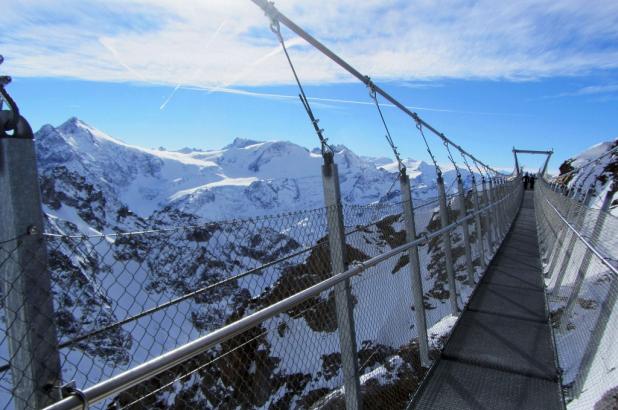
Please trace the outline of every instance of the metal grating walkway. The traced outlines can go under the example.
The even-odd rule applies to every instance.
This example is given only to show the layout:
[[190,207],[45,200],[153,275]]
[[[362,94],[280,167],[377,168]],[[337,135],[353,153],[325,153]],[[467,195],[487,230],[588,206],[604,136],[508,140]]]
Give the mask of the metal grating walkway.
[[418,409],[518,409],[562,409],[563,405],[545,299],[535,223],[533,193],[526,191],[521,210],[503,244],[490,265],[481,283],[463,313],[438,362],[424,381],[411,407]]

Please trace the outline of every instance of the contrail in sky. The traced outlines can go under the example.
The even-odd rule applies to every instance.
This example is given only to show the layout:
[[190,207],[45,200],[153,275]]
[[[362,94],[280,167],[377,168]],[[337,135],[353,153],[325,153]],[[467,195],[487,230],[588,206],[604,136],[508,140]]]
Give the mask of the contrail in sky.
[[[225,87],[216,87],[212,88],[206,87],[196,87],[186,87],[189,89],[199,91],[205,91],[209,93],[217,92],[231,94],[243,95],[261,98],[265,98],[285,100],[299,100],[298,95],[291,95],[272,93],[257,92]],[[518,116],[525,114],[509,113],[486,112],[478,111],[469,111],[448,109],[413,106],[406,105],[405,107],[412,110],[452,113],[487,115],[507,115]],[[309,101],[322,102],[328,102],[341,104],[362,105],[369,105],[374,106],[375,102],[344,99],[313,97],[307,97]],[[383,107],[395,108],[394,104],[386,103],[381,103],[380,106]]]
[[[227,22],[227,20],[224,20],[215,31],[208,40],[204,47],[205,48],[201,51],[205,51],[216,38],[224,26]],[[180,89],[183,83],[178,83],[168,97],[158,109],[163,110],[171,100],[179,89]],[[198,68],[191,78],[195,78],[203,70],[203,66]]]
[[107,43],[106,39],[102,38],[98,38],[99,43],[112,54],[114,58],[117,62],[119,64],[137,77],[144,82],[150,83],[152,82],[147,79],[140,73],[122,61],[118,52],[114,47]]
[[[210,93],[220,91],[224,89],[228,89],[229,86],[237,82],[248,75],[257,66],[272,57],[282,52],[283,50],[279,45],[263,56],[259,58],[250,64],[243,70],[238,74],[231,80],[225,83],[219,85],[209,90]],[[299,37],[295,37],[291,39],[286,41],[286,47],[292,47],[301,44],[306,41]]]

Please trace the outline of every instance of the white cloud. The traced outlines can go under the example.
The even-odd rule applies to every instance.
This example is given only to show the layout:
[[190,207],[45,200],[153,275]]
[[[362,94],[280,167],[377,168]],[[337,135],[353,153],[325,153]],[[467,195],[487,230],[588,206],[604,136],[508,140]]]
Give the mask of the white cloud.
[[[534,79],[546,76],[582,74],[597,69],[618,68],[618,2],[611,0],[588,2],[580,0],[521,0],[513,2],[454,0],[433,1],[357,0],[278,0],[278,8],[363,72],[378,80],[414,81],[441,78],[481,78]],[[3,69],[14,76],[57,76],[103,81],[125,81],[226,88],[232,85],[290,84],[293,78],[284,58],[274,50],[277,43],[261,10],[248,0],[110,0],[106,1],[31,0],[4,3],[0,21],[0,52],[7,57]],[[296,46],[290,52],[303,81],[314,83],[350,81],[350,76],[309,46],[292,39]],[[295,36],[284,29],[286,39]],[[216,40],[208,42],[218,30]]]
[[553,95],[542,97],[545,98],[554,98],[565,97],[582,96],[603,95],[614,94],[618,94],[618,84],[605,84],[601,85],[593,85],[580,88],[574,91],[566,92],[561,93]]

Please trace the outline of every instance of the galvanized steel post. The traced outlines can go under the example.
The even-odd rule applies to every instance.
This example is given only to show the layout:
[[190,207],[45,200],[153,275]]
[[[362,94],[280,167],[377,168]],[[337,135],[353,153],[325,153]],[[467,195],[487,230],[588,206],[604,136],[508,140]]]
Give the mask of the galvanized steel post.
[[53,306],[50,274],[48,268],[46,245],[42,235],[43,229],[43,217],[36,162],[34,141],[32,135],[20,138],[2,137],[0,131],[0,197],[2,201],[0,208],[0,242],[9,241],[14,248],[10,257],[0,265],[0,274],[4,296],[6,329],[13,385],[14,405],[16,409],[36,409],[45,407],[59,399],[58,388],[61,382],[60,364]]
[[[493,227],[494,233],[496,240],[496,251],[500,245],[500,233],[498,219],[498,208],[494,206],[491,211],[490,214],[493,221],[492,225]],[[488,193],[489,195],[489,199],[493,205],[498,199],[498,194],[497,196],[494,183],[494,179],[490,176],[489,181],[489,189]]]
[[[571,232],[571,236],[563,253],[564,254],[552,292],[552,296],[558,296],[560,289],[563,280],[572,255],[573,249],[577,240],[577,236]],[[571,224],[577,229],[585,219],[587,208],[592,198],[591,191],[587,191],[583,199],[583,204],[576,207],[580,210],[574,214],[574,222]]]
[[[560,329],[564,332],[568,323],[570,314],[579,295],[587,271],[592,260],[593,254],[588,248],[579,267],[576,279],[561,317]],[[595,223],[591,238],[598,238],[602,231],[614,194],[612,190],[608,190],[604,198],[604,200]],[[588,194],[588,204],[590,204],[592,195],[592,187],[591,190]]]
[[505,196],[504,187],[504,182],[503,178],[497,178],[496,185],[497,196],[497,200],[500,201],[497,206],[499,218],[500,228],[502,235],[502,240],[506,235],[507,231],[506,230],[506,218],[505,205],[504,201],[501,201]]
[[493,212],[496,217],[496,231],[498,235],[498,247],[500,242],[502,242],[503,233],[502,232],[502,213],[500,210],[500,206],[499,202],[502,197],[500,190],[500,182],[498,178],[494,178],[494,185],[492,191],[494,199],[494,202],[498,203],[496,206],[496,210]]
[[[428,338],[425,311],[420,264],[418,251],[418,247],[415,246],[409,249],[408,253],[415,317],[415,322],[418,336],[420,361],[423,367],[430,367],[431,363],[429,357]],[[411,242],[417,239],[414,214],[414,210],[409,177],[404,171],[400,176],[400,187],[403,203],[403,210],[406,232],[406,241]]]
[[[561,226],[559,231],[549,260],[550,262],[548,271],[546,272],[546,276],[550,276],[553,275],[554,270],[562,249],[562,245],[565,240],[567,235],[569,231],[565,226]],[[569,219],[572,217],[577,208],[575,199],[571,198],[576,192],[573,188],[572,190],[568,190],[566,196],[571,199],[568,202],[568,208],[566,214],[566,218]]]
[[[450,232],[447,231],[442,234],[442,243],[445,256],[445,266],[447,273],[449,288],[449,297],[451,305],[451,310],[453,315],[458,315],[459,311],[457,300],[457,293],[452,254]],[[440,210],[441,227],[444,228],[449,225],[449,219],[444,182],[442,175],[438,175],[437,182]]]
[[[491,210],[484,213],[486,214],[482,217],[485,219],[485,224],[487,231],[487,243],[489,246],[489,252],[491,253],[493,250],[496,242],[494,239],[494,231],[492,227],[491,228],[492,223],[491,218]],[[483,185],[483,206],[489,206],[490,202],[487,180],[486,182],[484,177],[481,181]]]
[[[474,268],[472,262],[472,256],[470,242],[469,230],[469,226],[468,221],[462,224],[463,237],[467,271],[468,275],[468,283],[470,286],[474,286],[475,282]],[[460,218],[465,218],[467,214],[465,199],[465,195],[463,182],[461,176],[458,174],[457,179],[459,202],[459,208]]]
[[[479,201],[479,195],[478,191],[474,177],[472,181],[473,187],[473,202],[475,214],[475,229],[478,246],[479,257],[480,261],[480,265],[483,271],[486,269],[487,265],[485,258],[485,252],[484,237],[482,229],[481,221],[481,217],[479,213],[480,208]],[[485,193],[484,182],[484,178],[482,178],[483,184],[483,192]]]
[[[353,410],[362,409],[362,400],[360,390],[359,370],[357,358],[356,339],[352,296],[350,279],[335,285],[336,312],[341,352],[341,356],[344,379],[346,409]],[[333,154],[329,152],[324,155],[324,163],[322,167],[323,186],[325,205],[327,209],[327,220],[331,267],[333,275],[346,271],[345,240],[342,207],[337,165],[333,162]]]

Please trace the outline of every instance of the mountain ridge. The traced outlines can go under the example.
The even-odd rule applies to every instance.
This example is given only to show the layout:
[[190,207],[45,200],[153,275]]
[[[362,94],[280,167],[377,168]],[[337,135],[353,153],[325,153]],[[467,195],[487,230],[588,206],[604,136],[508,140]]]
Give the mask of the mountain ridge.
[[[75,116],[58,126],[45,125],[35,134],[40,173],[44,176],[53,172],[82,178],[81,184],[89,184],[112,203],[117,202],[141,218],[147,218],[165,209],[171,208],[210,220],[243,218],[322,207],[323,203],[320,171],[322,162],[321,155],[309,149],[288,141],[262,141],[238,138],[222,148],[209,150],[189,148],[176,151],[146,148],[128,144],[89,125]],[[335,146],[335,162],[338,164],[343,202],[356,205],[390,201],[398,191],[396,163],[385,158],[361,157],[345,146]],[[432,165],[408,158],[405,162],[415,186],[414,199],[421,200],[435,194],[435,171]],[[447,186],[451,185],[456,173],[452,169],[444,172]],[[62,201],[62,195],[56,195],[55,210]]]

